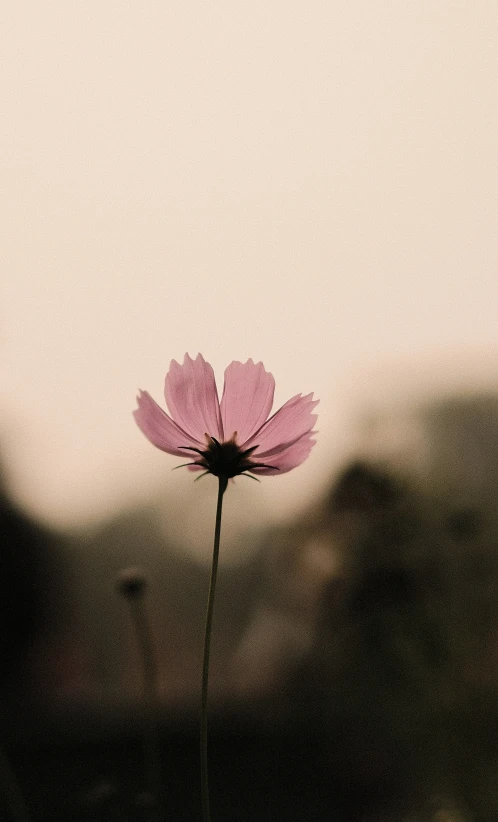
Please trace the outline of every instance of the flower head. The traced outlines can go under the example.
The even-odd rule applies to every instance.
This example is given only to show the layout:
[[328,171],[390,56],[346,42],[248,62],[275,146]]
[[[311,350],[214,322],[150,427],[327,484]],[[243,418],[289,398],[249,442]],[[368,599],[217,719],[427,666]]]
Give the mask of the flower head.
[[317,418],[312,412],[318,401],[313,401],[313,395],[295,395],[270,417],[274,391],[274,379],[261,362],[255,364],[250,358],[246,363],[232,362],[226,369],[222,398],[219,402],[213,370],[200,354],[193,360],[186,354],[182,366],[173,359],[165,381],[165,398],[170,415],[166,414],[147,392],[140,392],[137,398],[138,408],[134,413],[137,425],[154,446],[172,455],[192,457],[187,465],[190,470],[203,470],[225,479],[248,473],[268,475],[282,474],[298,466],[307,458],[314,443],[312,430]]
[[122,594],[125,598],[132,599],[140,598],[143,594],[147,585],[147,579],[144,573],[140,568],[135,567],[131,567],[122,570],[119,574],[117,579],[116,586],[118,593]]

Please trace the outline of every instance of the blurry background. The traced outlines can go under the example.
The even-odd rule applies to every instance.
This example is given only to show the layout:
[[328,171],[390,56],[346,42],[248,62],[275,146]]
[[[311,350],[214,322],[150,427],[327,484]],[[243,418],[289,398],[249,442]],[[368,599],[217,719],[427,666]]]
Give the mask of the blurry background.
[[[432,756],[459,777],[468,772],[442,750],[473,762],[477,776],[465,796],[483,796],[480,820],[496,820],[495,764],[480,784],[481,761],[498,762],[497,747],[480,743],[485,728],[498,728],[498,630],[497,479],[498,299],[497,139],[498,8],[494,0],[375,0],[312,2],[82,2],[41,4],[20,1],[0,9],[1,164],[0,405],[2,632],[3,677],[20,703],[14,659],[20,648],[29,698],[51,695],[61,705],[83,706],[83,739],[91,722],[110,722],[105,708],[140,699],[141,677],[128,610],[113,588],[121,567],[142,564],[151,578],[150,615],[160,659],[160,689],[168,704],[197,704],[203,614],[215,497],[212,477],[199,483],[146,441],[131,419],[138,387],[160,400],[170,359],[203,353],[220,381],[230,360],[260,359],[276,378],[275,408],[300,391],[319,397],[318,443],[300,470],[256,484],[238,480],[226,498],[223,550],[213,654],[213,700],[247,687],[275,689],[268,717],[298,704],[339,741],[320,763],[304,749],[292,766],[285,756],[297,743],[278,745],[266,763],[259,748],[251,765],[268,774],[281,761],[272,791],[286,783],[282,808],[305,761],[328,784],[331,757],[354,751],[337,781],[358,796],[403,762],[413,778],[421,761],[432,775],[433,764],[425,754],[437,715]],[[340,478],[342,467],[357,456],[390,465],[387,479],[360,467]],[[228,740],[225,765],[237,760],[245,743]],[[55,818],[53,795],[41,784],[48,819]],[[378,772],[369,770],[383,748],[390,751]],[[293,653],[306,672],[296,687]],[[370,745],[362,735],[374,702]],[[408,490],[399,491],[397,470],[411,478]],[[300,817],[323,818],[305,802]],[[411,410],[435,399],[417,419]],[[70,814],[60,796],[61,819]]]
[[259,493],[280,514],[309,501],[331,464],[347,450],[348,424],[360,401],[402,393],[412,385],[496,380],[498,281],[497,276],[497,57],[498,11],[494,0],[463,1],[289,2],[90,2],[4,3],[0,12],[2,115],[0,150],[2,169],[0,346],[1,440],[16,498],[49,523],[86,522],[173,481],[182,497],[178,474],[171,476],[173,460],[152,449],[135,427],[131,415],[137,388],[147,388],[159,401],[169,360],[201,351],[219,377],[230,360],[261,359],[277,380],[276,405],[296,393],[313,391],[320,399],[320,443],[302,470],[264,484]]

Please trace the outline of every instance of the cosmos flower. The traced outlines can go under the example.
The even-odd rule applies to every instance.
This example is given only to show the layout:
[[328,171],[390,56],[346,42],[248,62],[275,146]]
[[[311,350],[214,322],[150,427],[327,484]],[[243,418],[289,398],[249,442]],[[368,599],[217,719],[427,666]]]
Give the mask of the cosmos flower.
[[182,366],[173,359],[165,381],[165,397],[170,416],[144,391],[140,391],[134,416],[138,426],[153,445],[171,455],[191,457],[188,468],[228,479],[242,474],[269,475],[283,474],[300,465],[308,456],[314,443],[312,430],[317,418],[312,412],[318,401],[313,401],[313,395],[295,395],[269,418],[273,402],[274,379],[261,362],[256,364],[250,359],[245,363],[234,361],[226,368],[222,398],[219,402],[213,370],[200,354],[193,360],[186,354]]

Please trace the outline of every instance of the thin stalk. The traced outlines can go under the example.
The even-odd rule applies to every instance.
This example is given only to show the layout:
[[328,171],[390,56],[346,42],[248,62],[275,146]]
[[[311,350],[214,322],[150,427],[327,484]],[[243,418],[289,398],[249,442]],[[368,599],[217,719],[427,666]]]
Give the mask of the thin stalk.
[[161,822],[164,817],[159,730],[158,726],[159,702],[157,667],[154,645],[145,607],[144,596],[147,585],[147,580],[140,568],[129,568],[121,571],[117,580],[117,592],[127,600],[135,629],[142,666],[144,689],[144,717],[143,744],[145,771],[148,787],[148,798],[150,806],[150,822]]
[[157,668],[152,639],[144,604],[142,597],[138,597],[129,601],[136,631],[142,662],[144,678],[144,707],[145,711],[143,740],[145,767],[149,791],[156,806],[156,813],[152,815],[153,820],[164,818],[162,795],[162,785],[160,747],[158,724],[158,713],[159,703],[157,681]]
[[207,743],[208,739],[207,716],[207,709],[209,674],[209,667],[210,647],[215,593],[217,574],[220,541],[223,497],[228,483],[227,477],[219,477],[219,486],[217,504],[212,564],[206,615],[202,676],[201,709],[200,736],[201,795],[202,799],[202,816],[203,822],[210,822],[210,809],[208,775]]

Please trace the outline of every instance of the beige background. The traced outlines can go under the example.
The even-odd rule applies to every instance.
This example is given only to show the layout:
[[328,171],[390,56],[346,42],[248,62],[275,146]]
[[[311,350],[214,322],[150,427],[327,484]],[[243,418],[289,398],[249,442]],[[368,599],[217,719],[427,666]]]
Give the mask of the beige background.
[[497,136],[498,5],[495,0],[381,0],[309,2],[108,2],[4,2],[0,11],[2,114],[0,157],[2,168],[0,352],[0,435],[16,498],[51,522],[74,523],[119,507],[129,497],[144,498],[160,482],[177,482],[179,498],[189,478],[169,473],[176,460],[152,449],[135,427],[131,415],[137,387],[148,388],[159,400],[169,359],[201,351],[220,375],[230,359],[261,358],[277,379],[277,403],[300,391],[320,396],[319,443],[305,466],[285,477],[265,480],[259,493],[281,514],[313,495],[327,470],[351,448],[350,428],[362,404],[386,402],[422,390],[497,383],[498,350],[497,217]]

